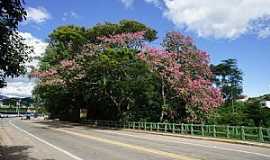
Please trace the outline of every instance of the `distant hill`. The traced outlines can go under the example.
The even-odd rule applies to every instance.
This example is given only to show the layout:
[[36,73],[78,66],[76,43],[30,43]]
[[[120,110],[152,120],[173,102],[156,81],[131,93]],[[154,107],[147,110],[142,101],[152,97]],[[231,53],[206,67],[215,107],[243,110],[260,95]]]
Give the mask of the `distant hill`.
[[21,105],[23,105],[28,106],[32,104],[33,103],[33,99],[31,97],[19,98],[11,98],[1,95],[0,96],[0,101],[4,102],[2,103],[6,105],[11,105],[16,106],[18,101],[19,103],[20,101]]
[[6,99],[8,99],[8,97],[3,95],[0,95],[0,101]]
[[270,101],[270,94],[264,94],[266,95],[261,95],[263,96],[249,98],[247,101],[249,103],[255,103],[259,102]]

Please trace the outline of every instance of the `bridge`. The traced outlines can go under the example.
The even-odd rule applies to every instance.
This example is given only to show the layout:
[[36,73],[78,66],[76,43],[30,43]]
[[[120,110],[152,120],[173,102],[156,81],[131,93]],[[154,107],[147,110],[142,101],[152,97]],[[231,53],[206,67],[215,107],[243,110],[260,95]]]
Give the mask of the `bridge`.
[[233,159],[242,160],[270,160],[270,147],[268,143],[261,147],[259,142],[252,142],[253,145],[246,145],[235,143],[231,143],[206,139],[195,139],[191,137],[182,137],[172,136],[168,134],[155,134],[142,130],[135,129],[111,128],[98,128],[92,124],[82,124],[53,121],[47,121],[33,120],[29,121],[14,118],[10,119],[2,119],[0,122],[1,149],[0,159],[8,159],[17,160],[15,158],[37,160],[45,159],[56,160],[87,160],[91,159],[98,160],[111,159],[124,160],[128,159],[133,160],[145,159],[150,160],[193,160],[197,159],[206,160],[229,160]]

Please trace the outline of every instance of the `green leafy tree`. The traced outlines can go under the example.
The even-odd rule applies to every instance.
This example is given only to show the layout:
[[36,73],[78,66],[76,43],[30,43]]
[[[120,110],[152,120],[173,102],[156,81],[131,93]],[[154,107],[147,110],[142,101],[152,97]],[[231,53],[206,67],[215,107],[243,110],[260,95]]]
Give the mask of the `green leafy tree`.
[[[147,107],[151,106],[152,108],[159,107],[158,96],[154,90],[158,87],[155,82],[157,77],[150,73],[146,65],[135,58],[137,50],[123,47],[111,47],[101,42],[100,37],[107,37],[118,34],[133,33],[142,31],[144,33],[142,41],[153,41],[156,37],[156,31],[136,21],[124,20],[116,24],[108,23],[100,24],[88,29],[77,26],[64,26],[56,28],[49,36],[49,45],[44,55],[41,60],[39,71],[44,73],[39,75],[45,75],[38,84],[34,91],[35,102],[40,103],[40,105],[45,106],[52,116],[70,120],[72,116],[76,121],[79,118],[77,113],[80,108],[87,108],[92,118],[101,119],[148,119],[157,120],[152,117],[158,117],[158,109],[153,109],[150,113]],[[145,109],[138,109],[138,106],[139,106]],[[70,68],[70,64],[75,66]]]
[[0,0],[0,88],[5,86],[5,78],[9,76],[14,77],[19,76],[20,74],[25,72],[25,68],[22,64],[28,60],[28,55],[31,50],[23,42],[23,38],[19,35],[17,30],[18,28],[18,23],[22,21],[26,18],[26,12],[22,5],[22,0]]
[[246,103],[240,102],[235,101],[240,98],[243,92],[242,85],[243,78],[242,77],[243,74],[237,65],[237,60],[233,59],[226,59],[228,60],[223,60],[222,63],[215,65],[211,65],[210,67],[213,74],[213,81],[215,85],[221,89],[225,102],[224,105],[219,108],[214,116],[214,119],[212,115],[211,121],[214,123],[222,124],[239,125],[252,125],[253,122],[249,121],[247,118],[248,114],[246,113],[247,109]]
[[[249,108],[247,105],[247,103],[239,101],[240,102],[237,102],[233,103],[233,107],[231,104],[225,105],[224,105],[217,110],[216,112],[211,114],[208,123],[211,124],[231,125],[234,126],[253,126],[255,125],[253,120],[249,118]],[[232,112],[232,107],[235,108],[234,112]]]
[[134,120],[144,119],[147,120],[157,120],[160,110],[156,109],[152,109],[149,113],[150,108],[158,108],[160,107],[157,91],[159,86],[155,83],[157,77],[152,73],[151,73],[146,65],[135,57],[136,53],[135,50],[119,48],[113,48],[100,53],[92,57],[83,57],[78,63],[83,66],[85,75],[81,82],[85,83],[83,86],[85,87],[84,91],[88,97],[87,103],[92,105],[88,108],[90,112],[94,112],[91,117],[96,117],[97,119]]
[[139,22],[131,20],[123,20],[118,23],[110,23],[98,24],[94,26],[87,29],[83,27],[71,25],[58,27],[49,35],[49,45],[46,50],[44,56],[41,58],[40,67],[41,70],[46,70],[53,66],[58,64],[61,60],[65,59],[69,59],[73,58],[77,54],[81,52],[81,48],[87,43],[91,43],[98,44],[101,42],[97,37],[103,37],[124,33],[132,33],[140,31],[145,31],[144,38],[145,41],[152,41],[156,39],[157,32],[151,28]]
[[100,41],[97,37],[114,35],[124,33],[133,33],[141,31],[145,31],[145,36],[144,36],[146,41],[150,41],[150,42],[156,39],[157,39],[157,32],[153,29],[139,22],[132,20],[122,20],[118,23],[111,23],[107,22],[103,24],[99,24],[93,27],[88,29],[88,39],[89,39],[91,43],[99,43]]
[[66,59],[70,59],[80,52],[80,48],[87,42],[86,32],[85,28],[77,26],[69,25],[67,26],[62,26],[55,29],[49,36],[49,45],[46,50],[44,55],[41,60],[40,67],[40,69],[45,70],[59,63],[61,60]]
[[[34,94],[36,101],[39,100],[41,105],[46,106],[47,110],[52,114],[51,116],[59,117],[62,119],[69,119],[78,120],[78,110],[82,108],[87,108],[89,118],[97,119],[130,120],[146,120],[157,121],[160,114],[160,101],[158,93],[159,86],[156,82],[158,78],[154,73],[151,73],[146,64],[136,58],[136,50],[125,48],[104,48],[100,50],[98,46],[92,45],[90,50],[86,49],[77,57],[73,60],[64,60],[58,65],[49,71],[46,72],[47,75],[42,78],[41,81],[35,89]],[[98,47],[95,50],[92,46]]]
[[214,76],[214,81],[217,87],[221,88],[225,102],[229,103],[234,101],[240,97],[243,91],[242,84],[243,78],[243,74],[237,65],[237,60],[233,59],[229,59],[227,60],[223,60],[222,63],[221,63],[217,65],[211,65],[211,71],[213,72]]
[[263,103],[263,102],[268,101],[270,101],[270,94],[269,94],[258,97],[251,98],[246,102],[247,108],[248,106],[247,114],[248,114],[247,118],[253,121],[255,126],[259,126],[270,127],[270,118],[269,120],[270,114],[270,109],[264,106]]

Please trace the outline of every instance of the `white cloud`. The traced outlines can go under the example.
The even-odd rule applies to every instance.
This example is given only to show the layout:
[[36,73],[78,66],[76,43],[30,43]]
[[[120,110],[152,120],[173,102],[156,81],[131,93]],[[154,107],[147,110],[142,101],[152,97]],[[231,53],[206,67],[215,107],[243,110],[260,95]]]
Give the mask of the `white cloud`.
[[66,21],[68,18],[72,18],[76,19],[80,17],[79,16],[76,12],[72,11],[68,12],[64,12],[62,19],[62,21]]
[[46,21],[51,18],[51,17],[47,10],[43,7],[38,7],[36,8],[30,7],[26,9],[27,13],[27,22],[41,23]]
[[[162,5],[162,0],[144,0],[145,2],[153,4],[157,7],[159,8],[163,8],[161,7]],[[132,7],[133,3],[134,5],[135,0],[120,0],[124,5],[127,9],[128,8]]]
[[33,52],[30,56],[32,59],[33,60],[25,65],[29,68],[30,67],[37,67],[38,62],[40,57],[45,51],[46,47],[47,47],[48,43],[43,41],[44,40],[39,39],[35,37],[30,33],[26,32],[20,32],[19,34],[25,39],[24,41],[27,45],[32,47],[33,48]]
[[[31,96],[33,88],[34,88],[35,84],[35,79],[29,79],[28,76],[21,76],[17,78],[8,78],[7,81],[7,86],[3,88],[0,89],[0,94],[3,95],[10,97],[27,97]],[[33,67],[37,67],[37,65],[39,61],[40,56],[44,53],[48,43],[42,40],[35,37],[30,33],[26,32],[20,32],[19,34],[25,39],[25,43],[28,45],[33,47],[33,53],[29,56],[33,58],[33,60],[32,61],[26,64],[28,71],[30,71],[30,68]]]
[[[177,26],[196,33],[202,37],[210,37],[232,39],[236,38],[243,34],[248,33],[252,30],[256,30],[259,37],[269,36],[269,29],[258,29],[257,26],[252,26],[251,22],[257,19],[264,17],[268,17],[270,14],[270,0],[205,0],[160,0],[159,3],[163,2],[164,7],[164,15],[170,20]],[[145,0],[148,1],[157,1],[155,0]]]
[[156,7],[161,8],[162,8],[162,2],[159,0],[145,0],[145,2],[154,4]]
[[268,27],[258,32],[258,37],[263,39],[269,37],[270,35],[270,27]]
[[126,8],[130,8],[134,2],[134,0],[122,0],[120,1],[124,4]]
[[9,97],[30,97],[32,95],[32,91],[35,85],[34,80],[35,79],[29,79],[26,77],[19,77],[21,78],[10,79],[6,80],[8,81],[8,85],[5,87],[0,89],[0,94]]

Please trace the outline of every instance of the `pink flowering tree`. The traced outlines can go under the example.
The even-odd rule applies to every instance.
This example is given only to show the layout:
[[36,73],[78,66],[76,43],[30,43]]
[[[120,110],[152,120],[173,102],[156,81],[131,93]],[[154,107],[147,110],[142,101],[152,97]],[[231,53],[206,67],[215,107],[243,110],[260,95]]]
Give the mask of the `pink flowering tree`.
[[76,78],[79,79],[78,77],[80,77],[79,66],[75,61],[76,60],[63,60],[59,62],[59,64],[54,66],[47,70],[43,71],[36,70],[32,71],[31,76],[32,77],[39,78],[40,80],[40,84],[43,85],[64,85],[71,84]]
[[138,54],[138,58],[144,61],[149,65],[152,71],[156,72],[160,75],[162,83],[162,88],[161,92],[163,99],[163,106],[161,116],[161,120],[163,120],[164,114],[173,116],[177,115],[177,108],[182,106],[168,106],[166,99],[171,99],[171,97],[166,97],[166,87],[168,93],[171,88],[175,93],[176,95],[172,97],[178,97],[184,104],[186,115],[185,120],[189,122],[201,122],[210,111],[219,106],[220,106],[223,101],[220,91],[216,88],[214,88],[211,81],[210,81],[212,74],[209,67],[209,57],[207,53],[197,49],[193,44],[191,38],[182,35],[176,32],[171,32],[173,33],[168,33],[163,43],[165,50],[161,49],[152,48],[146,47]]
[[128,33],[124,33],[113,35],[97,37],[99,38],[97,39],[106,44],[112,45],[110,46],[114,47],[122,47],[131,48],[140,49],[144,45],[145,37],[145,31],[138,31],[140,32]]

